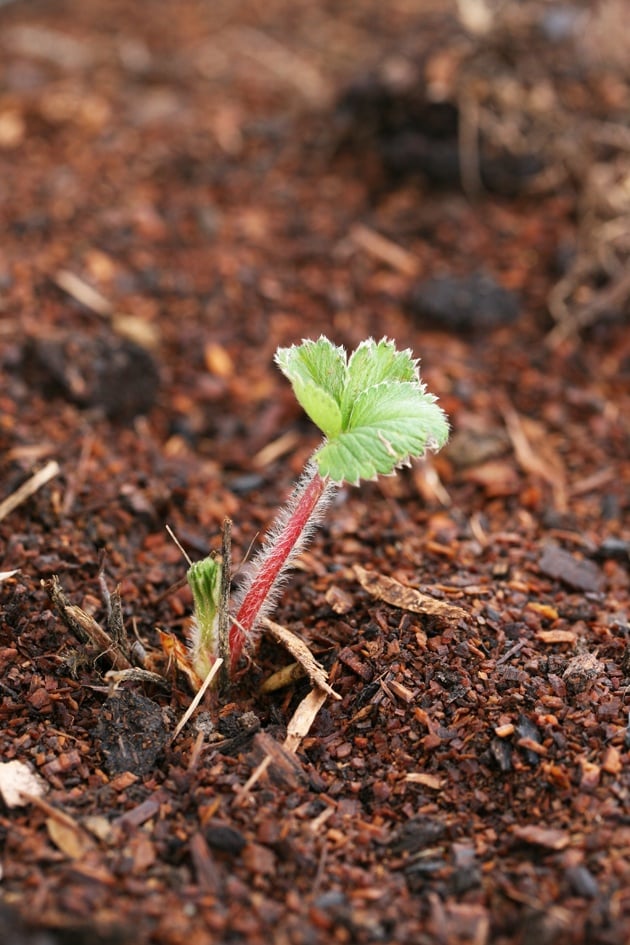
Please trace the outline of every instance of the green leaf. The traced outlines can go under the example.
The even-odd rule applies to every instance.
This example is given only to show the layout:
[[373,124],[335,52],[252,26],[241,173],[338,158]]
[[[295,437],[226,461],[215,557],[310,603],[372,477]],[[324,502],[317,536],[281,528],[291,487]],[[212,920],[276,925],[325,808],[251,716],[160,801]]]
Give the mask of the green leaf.
[[424,392],[417,385],[407,382],[383,382],[366,390],[357,398],[350,417],[349,428],[334,439],[327,440],[313,457],[321,475],[337,482],[346,481],[355,485],[362,479],[372,479],[379,475],[388,475],[414,457],[423,455],[426,449],[439,449],[448,439],[448,426],[444,413],[437,405],[433,396]]
[[276,362],[292,384],[297,398],[309,416],[325,434],[326,440],[313,456],[321,475],[335,481],[357,483],[363,478],[371,479],[380,474],[390,474],[399,466],[431,449],[439,449],[448,439],[448,422],[435,397],[427,392],[420,378],[417,362],[409,349],[398,351],[393,341],[384,338],[377,342],[371,339],[362,342],[348,360],[345,351],[322,336],[316,341],[304,341],[301,345],[277,350]]
[[341,404],[345,430],[350,413],[358,395],[364,390],[383,381],[398,381],[419,382],[417,363],[413,358],[409,349],[398,352],[393,341],[384,338],[377,343],[371,338],[360,344],[350,357],[348,364],[346,385],[342,397]]
[[322,336],[317,341],[307,340],[299,346],[277,349],[276,361],[281,370],[291,382],[297,399],[310,418],[328,436],[335,436],[341,431],[341,413],[339,404],[345,383],[346,366],[344,349],[333,345],[330,341]]
[[300,378],[293,382],[294,393],[299,403],[310,418],[327,437],[336,437],[342,429],[342,417],[339,405],[326,390],[309,381],[304,381]]

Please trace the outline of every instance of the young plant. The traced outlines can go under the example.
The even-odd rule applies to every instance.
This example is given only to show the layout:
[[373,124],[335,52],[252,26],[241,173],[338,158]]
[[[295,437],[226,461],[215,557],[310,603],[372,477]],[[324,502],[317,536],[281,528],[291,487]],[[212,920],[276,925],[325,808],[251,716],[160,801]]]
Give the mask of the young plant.
[[227,649],[229,622],[230,568],[231,544],[231,522],[226,518],[223,528],[221,554],[213,552],[205,558],[191,564],[187,572],[187,579],[193,595],[194,607],[194,619],[190,642],[190,664],[199,682],[203,681],[210,671],[217,657],[221,657],[226,668],[229,664],[229,655]]
[[[420,379],[418,364],[409,349],[397,351],[393,341],[367,339],[348,358],[344,349],[322,337],[276,351],[275,361],[291,383],[298,402],[324,435],[324,442],[312,455],[286,507],[279,513],[261,548],[245,572],[245,576],[234,603],[234,615],[228,621],[226,581],[219,558],[209,558],[192,566],[187,575],[194,594],[197,630],[193,642],[193,660],[201,677],[219,654],[220,622],[229,623],[227,655],[229,673],[236,671],[244,648],[255,636],[261,617],[266,616],[276,599],[284,572],[307,542],[337,487],[344,483],[358,485],[360,481],[393,474],[397,468],[430,450],[439,450],[448,439],[448,424],[445,414]],[[221,604],[218,588],[223,587]]]

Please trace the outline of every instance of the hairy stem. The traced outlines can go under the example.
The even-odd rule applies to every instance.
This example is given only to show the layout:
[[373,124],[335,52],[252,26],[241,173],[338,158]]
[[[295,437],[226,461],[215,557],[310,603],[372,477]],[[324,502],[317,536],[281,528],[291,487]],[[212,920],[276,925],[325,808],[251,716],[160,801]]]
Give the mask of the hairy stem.
[[307,471],[308,478],[300,484],[286,509],[280,514],[261,551],[253,563],[250,579],[243,589],[240,604],[229,632],[230,668],[231,674],[236,669],[246,641],[255,629],[257,622],[271,600],[279,578],[292,559],[303,547],[309,535],[317,509],[333,487],[329,480],[322,477],[312,465]]

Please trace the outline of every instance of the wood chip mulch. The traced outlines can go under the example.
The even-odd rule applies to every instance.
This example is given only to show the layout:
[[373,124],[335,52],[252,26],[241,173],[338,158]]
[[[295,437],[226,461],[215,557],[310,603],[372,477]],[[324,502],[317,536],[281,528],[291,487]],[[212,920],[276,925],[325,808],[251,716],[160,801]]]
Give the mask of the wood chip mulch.
[[[508,4],[491,24],[442,0],[431,3],[231,3],[14,2],[0,3],[0,892],[0,939],[5,945],[419,943],[490,945],[622,945],[630,940],[630,340],[627,284],[630,78],[612,0],[596,5]],[[192,608],[182,555],[165,530],[168,524],[192,559],[219,547],[223,518],[232,518],[236,567],[265,530],[318,439],[273,364],[275,348],[323,333],[350,348],[371,334],[411,347],[452,422],[451,443],[440,455],[381,482],[343,489],[289,581],[273,618],[305,641],[336,695],[309,704],[305,729],[291,720],[312,686],[306,675],[269,692],[262,685],[291,658],[276,637],[265,636],[226,696],[208,696],[173,738],[193,694],[176,661]]]

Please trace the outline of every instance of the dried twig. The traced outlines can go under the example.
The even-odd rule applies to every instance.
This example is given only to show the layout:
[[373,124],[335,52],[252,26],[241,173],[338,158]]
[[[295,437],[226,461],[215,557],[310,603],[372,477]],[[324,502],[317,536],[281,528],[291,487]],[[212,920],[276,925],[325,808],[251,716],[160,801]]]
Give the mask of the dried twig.
[[419,260],[412,253],[370,228],[362,224],[355,224],[350,231],[350,238],[354,244],[376,258],[386,263],[399,272],[412,277],[417,276],[420,268]]
[[523,422],[518,414],[510,404],[504,401],[501,408],[506,426],[515,454],[518,463],[527,474],[538,476],[551,487],[556,508],[560,511],[567,511],[567,489],[564,469],[558,457],[547,447],[545,452],[540,449],[533,448],[527,435]]
[[110,323],[112,328],[117,334],[126,338],[147,349],[155,348],[158,342],[158,334],[154,326],[142,318],[120,312],[109,299],[78,276],[70,271],[66,270],[60,270],[52,277],[55,284],[84,307]]
[[233,806],[241,806],[252,789],[265,772],[270,765],[272,761],[271,755],[266,755],[254,770],[245,783],[238,789],[236,798],[234,802]]
[[296,431],[292,430],[285,433],[272,442],[263,447],[253,458],[252,462],[255,467],[262,469],[266,468],[283,456],[293,450],[299,441],[299,437]]
[[330,99],[332,87],[321,71],[303,57],[262,30],[248,27],[240,27],[236,29],[228,29],[219,34],[221,39],[235,54],[247,57],[283,82],[293,87],[302,94],[305,99],[320,107]]
[[90,457],[94,441],[94,437],[91,433],[84,437],[82,444],[80,455],[72,473],[69,475],[65,494],[61,506],[61,511],[63,515],[69,515],[71,511],[78,493],[87,477]]
[[68,629],[82,642],[92,646],[98,651],[99,655],[106,655],[115,670],[127,670],[132,668],[130,661],[107,633],[93,617],[81,608],[70,603],[64,592],[58,577],[54,575],[51,579],[41,582],[48,594],[55,610]]
[[223,659],[217,658],[204,680],[202,685],[192,700],[188,708],[182,717],[171,737],[171,742],[177,737],[192,715],[206,692],[211,683],[223,665]]
[[42,469],[35,473],[13,493],[3,500],[0,504],[0,521],[1,521],[27,499],[45,485],[60,472],[59,464],[54,460],[50,460]]
[[483,190],[480,165],[479,142],[479,104],[475,97],[466,90],[460,93],[458,105],[460,114],[458,143],[461,181],[463,190],[469,199],[476,198]]
[[113,305],[108,299],[75,274],[68,270],[59,270],[52,279],[57,286],[86,308],[104,318],[110,318],[113,313]]
[[589,274],[573,270],[570,275],[556,284],[549,296],[548,304],[556,324],[547,337],[546,342],[553,349],[576,331],[589,326],[605,313],[617,309],[621,310],[630,298],[630,274],[624,272],[603,289],[594,292],[589,302],[570,309],[568,302],[569,296],[581,283],[581,277]]
[[294,792],[305,777],[301,763],[295,756],[295,751],[288,748],[285,742],[283,746],[267,733],[260,732],[254,737],[253,756],[262,757],[245,784],[237,790],[234,806],[241,806],[256,783],[267,772],[270,779]]
[[168,688],[169,684],[168,680],[163,676],[145,669],[138,667],[131,667],[133,668],[120,670],[110,670],[105,675],[105,680],[111,684],[113,690],[116,690],[122,683],[129,682],[134,682],[147,683],[159,686],[162,688]]

